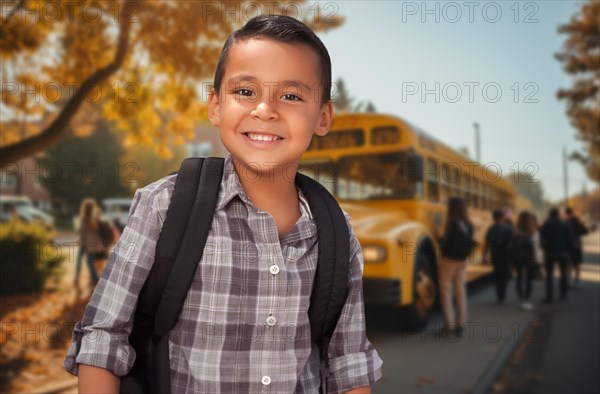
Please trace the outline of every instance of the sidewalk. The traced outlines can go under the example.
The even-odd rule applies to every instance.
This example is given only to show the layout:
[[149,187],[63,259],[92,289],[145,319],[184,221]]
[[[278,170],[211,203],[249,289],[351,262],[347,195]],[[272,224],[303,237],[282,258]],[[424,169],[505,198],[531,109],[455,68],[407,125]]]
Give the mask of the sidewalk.
[[[492,283],[479,283],[469,289],[468,323],[462,338],[458,338],[450,334],[446,335],[441,333],[442,320],[440,312],[436,314],[425,331],[419,333],[409,334],[378,328],[368,329],[368,336],[384,361],[382,379],[373,386],[373,393],[486,393],[518,342],[525,335],[535,340],[535,312],[522,310],[518,307],[513,279],[508,285],[507,300],[504,305],[497,305],[495,301],[495,291]],[[543,285],[540,280],[534,283],[533,298],[534,304],[543,298]]]
[[600,230],[596,230],[595,232],[592,232],[583,238],[583,246],[586,253],[600,254]]
[[[383,378],[372,387],[373,394],[426,393],[487,393],[521,338],[532,343],[541,339],[538,327],[538,316],[549,307],[541,304],[544,294],[544,281],[535,280],[532,295],[534,310],[526,312],[518,307],[514,278],[508,283],[507,300],[504,305],[497,305],[493,283],[479,283],[469,287],[468,324],[462,339],[441,333],[442,322],[441,311],[436,313],[426,330],[420,333],[404,333],[390,329],[380,322],[367,326],[368,337],[383,359]],[[585,254],[600,254],[600,232],[596,231],[583,239]],[[600,271],[586,263],[582,268],[582,279],[596,283],[600,282]],[[559,290],[557,272],[555,272],[555,291]]]

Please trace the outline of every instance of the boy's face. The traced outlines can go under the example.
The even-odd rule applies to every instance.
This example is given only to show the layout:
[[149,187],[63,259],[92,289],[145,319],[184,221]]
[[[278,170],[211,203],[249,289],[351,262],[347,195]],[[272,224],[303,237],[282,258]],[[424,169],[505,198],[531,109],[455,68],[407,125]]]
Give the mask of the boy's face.
[[329,131],[333,110],[331,102],[321,104],[321,78],[319,57],[313,50],[304,45],[289,44],[267,39],[252,39],[235,43],[231,46],[226,64],[219,95],[212,91],[209,98],[209,118],[212,124],[220,127],[220,137],[237,164],[241,164],[254,171],[264,172],[275,167],[298,163],[300,158],[309,146],[313,133],[323,137]]

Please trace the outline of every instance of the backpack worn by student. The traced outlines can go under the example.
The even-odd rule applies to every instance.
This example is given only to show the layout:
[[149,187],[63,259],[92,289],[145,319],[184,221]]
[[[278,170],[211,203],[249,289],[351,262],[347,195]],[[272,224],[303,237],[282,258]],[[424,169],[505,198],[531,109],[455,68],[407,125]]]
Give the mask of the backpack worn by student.
[[[136,353],[136,360],[129,374],[121,378],[120,392],[129,394],[144,393],[170,393],[170,372],[168,339],[170,331],[176,323],[205,246],[216,206],[223,170],[224,159],[220,158],[187,158],[182,164],[177,177],[172,197],[156,247],[154,264],[140,293],[129,340]],[[319,346],[321,363],[321,393],[327,392],[325,385],[328,366],[327,349],[348,293],[349,257],[349,233],[344,215],[334,198],[322,185],[305,175],[297,174],[295,182],[306,196],[316,223],[319,242],[318,260],[308,312],[311,326],[311,335]]]
[[103,246],[107,249],[111,247],[116,241],[116,236],[114,227],[106,220],[98,220],[98,229],[99,233]]
[[443,240],[442,249],[443,255],[459,261],[463,261],[470,255],[477,245],[476,241],[473,238],[473,231],[472,227],[463,221],[455,221],[449,226],[448,231]]

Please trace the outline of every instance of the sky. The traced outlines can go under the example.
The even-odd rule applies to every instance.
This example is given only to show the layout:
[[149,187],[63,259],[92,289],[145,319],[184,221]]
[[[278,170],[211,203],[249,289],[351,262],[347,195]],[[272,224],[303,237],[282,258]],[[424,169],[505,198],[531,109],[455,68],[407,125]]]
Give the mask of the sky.
[[[557,100],[556,93],[560,88],[570,86],[570,79],[554,56],[561,48],[566,36],[558,34],[557,27],[569,21],[581,4],[575,1],[466,1],[360,1],[320,2],[323,10],[318,17],[339,13],[347,19],[342,26],[319,35],[331,54],[334,80],[343,78],[351,95],[358,99],[373,102],[377,111],[398,116],[409,121],[454,148],[466,147],[475,158],[474,122],[479,122],[481,139],[481,163],[499,163],[505,175],[515,168],[533,171],[544,187],[546,198],[555,201],[564,198],[562,150],[564,145],[568,152],[582,148],[566,115],[564,102]],[[569,194],[580,192],[584,183],[589,191],[595,188],[580,164],[572,161],[568,162]],[[309,17],[315,18],[315,11],[310,11]]]

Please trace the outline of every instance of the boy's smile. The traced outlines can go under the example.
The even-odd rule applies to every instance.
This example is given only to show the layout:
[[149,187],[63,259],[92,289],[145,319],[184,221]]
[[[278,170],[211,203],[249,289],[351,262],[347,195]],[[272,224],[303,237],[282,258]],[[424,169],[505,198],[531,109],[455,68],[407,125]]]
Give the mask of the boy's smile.
[[321,104],[321,81],[320,62],[317,53],[309,47],[301,44],[290,44],[259,37],[234,43],[230,48],[219,93],[211,92],[209,100],[209,118],[213,124],[219,126],[222,141],[236,162],[257,171],[264,172],[275,167],[297,164],[310,143],[313,133],[321,136],[327,134],[331,123],[332,103]]

